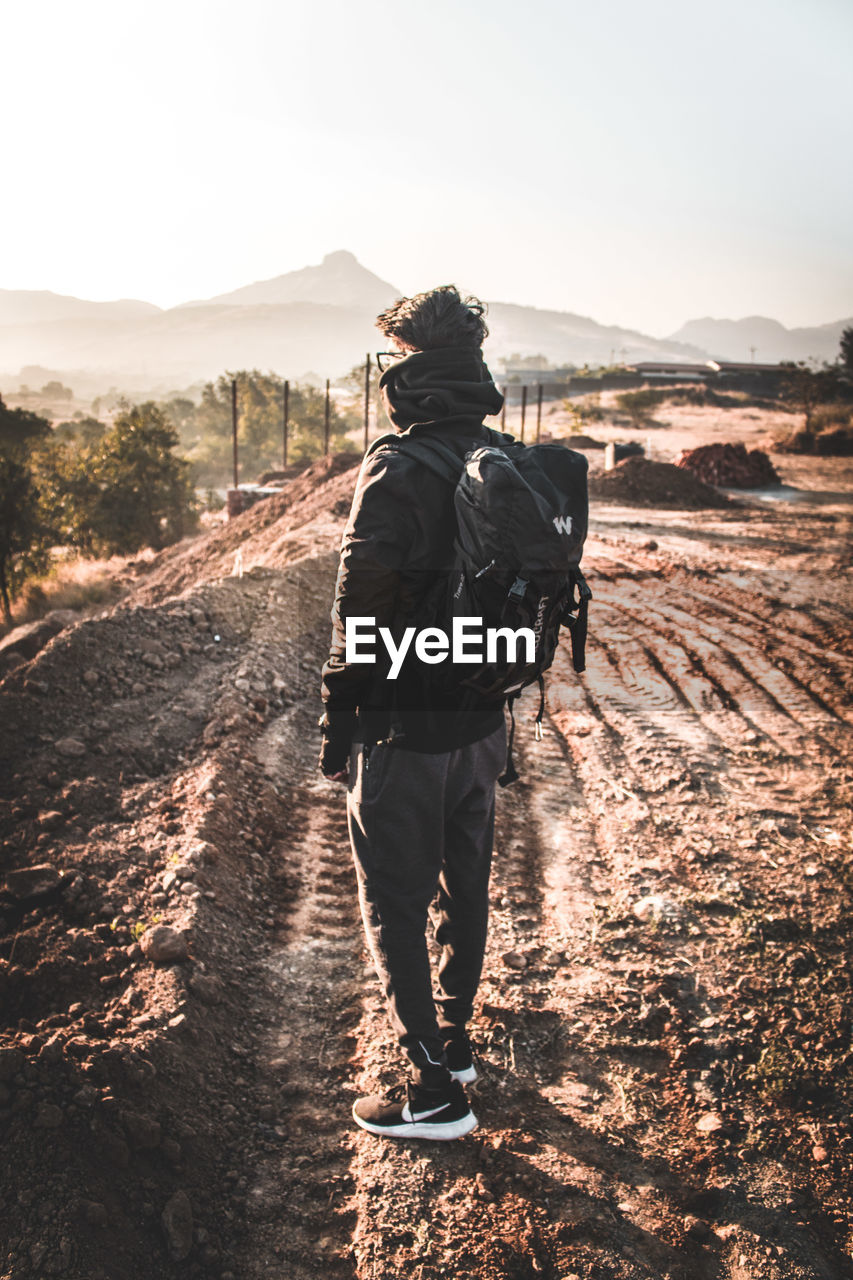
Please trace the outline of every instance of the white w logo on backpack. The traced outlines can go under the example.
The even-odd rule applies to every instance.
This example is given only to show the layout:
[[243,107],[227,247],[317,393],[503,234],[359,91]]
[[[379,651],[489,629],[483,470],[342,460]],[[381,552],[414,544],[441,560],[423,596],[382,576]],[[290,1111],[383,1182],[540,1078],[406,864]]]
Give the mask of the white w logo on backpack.
[[572,531],[572,520],[571,516],[555,516],[552,522],[559,533],[570,535]]

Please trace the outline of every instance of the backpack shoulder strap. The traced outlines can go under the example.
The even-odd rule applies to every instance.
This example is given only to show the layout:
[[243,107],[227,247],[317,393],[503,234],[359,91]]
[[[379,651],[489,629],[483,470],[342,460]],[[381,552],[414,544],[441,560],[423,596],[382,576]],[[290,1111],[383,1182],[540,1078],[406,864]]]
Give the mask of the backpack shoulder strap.
[[486,429],[489,438],[487,442],[488,446],[502,448],[512,445],[516,445],[521,443],[509,433],[500,431],[494,428],[488,427]]
[[427,437],[417,439],[394,437],[394,446],[397,451],[416,459],[438,476],[455,486],[464,468],[464,461],[448,446],[436,439]]
[[[464,462],[455,451],[442,441],[430,436],[420,436],[416,439],[389,433],[378,438],[369,446],[365,457],[386,449],[401,453],[416,459],[433,472],[450,483],[456,485],[464,469]],[[488,438],[484,443],[486,447],[502,448],[517,443],[511,435],[487,427]]]

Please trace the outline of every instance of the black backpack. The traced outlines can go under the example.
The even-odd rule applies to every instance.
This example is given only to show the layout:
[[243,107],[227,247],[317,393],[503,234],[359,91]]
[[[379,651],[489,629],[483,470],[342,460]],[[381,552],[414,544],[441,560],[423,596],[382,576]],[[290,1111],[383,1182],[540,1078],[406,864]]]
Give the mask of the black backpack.
[[448,445],[434,437],[403,438],[387,436],[375,442],[371,452],[384,446],[406,453],[455,486],[454,500],[457,525],[453,571],[426,605],[429,623],[451,632],[453,617],[481,617],[485,628],[530,628],[536,640],[532,662],[519,645],[512,661],[507,644],[502,656],[476,666],[446,664],[439,680],[475,690],[483,698],[508,699],[511,721],[507,768],[500,781],[504,786],[518,778],[512,760],[515,698],[530,684],[539,683],[540,705],[534,728],[539,739],[544,711],[544,673],[552,664],[562,625],[570,631],[574,670],[584,671],[588,604],[592,594],[579,567],[588,524],[587,458],[556,443],[526,446],[490,429],[490,442],[468,453],[462,461]]

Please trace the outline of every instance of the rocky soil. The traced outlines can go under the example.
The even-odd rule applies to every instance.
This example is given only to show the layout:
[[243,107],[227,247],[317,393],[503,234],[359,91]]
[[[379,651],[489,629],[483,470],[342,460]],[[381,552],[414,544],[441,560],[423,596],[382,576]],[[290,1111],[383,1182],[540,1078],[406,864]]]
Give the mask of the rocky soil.
[[[0,683],[0,1134],[0,1276],[8,1280],[167,1280],[171,1277],[531,1280],[836,1280],[853,1275],[850,938],[853,909],[851,706],[850,501],[795,507],[749,501],[705,510],[595,505],[585,567],[595,594],[586,674],[578,679],[561,655],[550,678],[547,735],[537,744],[521,719],[522,780],[500,796],[489,956],[474,1028],[482,1072],[470,1095],[481,1127],[456,1144],[386,1143],[352,1128],[352,1099],[398,1078],[392,1043],[361,941],[340,791],[315,773],[317,693],[340,535],[354,479],[351,459],[314,467],[232,524],[158,556],[119,607],[64,629]],[[838,473],[809,471],[814,490],[839,488]]]

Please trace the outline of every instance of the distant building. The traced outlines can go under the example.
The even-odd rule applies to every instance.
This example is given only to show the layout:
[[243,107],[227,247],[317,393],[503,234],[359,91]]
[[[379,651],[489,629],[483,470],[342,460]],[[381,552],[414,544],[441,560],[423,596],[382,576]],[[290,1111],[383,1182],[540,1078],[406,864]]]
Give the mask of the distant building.
[[657,361],[639,362],[630,367],[643,381],[652,385],[662,385],[675,382],[702,382],[710,386],[724,385],[733,390],[739,390],[754,394],[774,396],[778,393],[780,385],[787,372],[783,365],[752,362],[718,361],[710,360],[703,363],[689,363]]
[[677,362],[655,361],[645,361],[633,364],[629,368],[644,378],[662,378],[681,381],[697,381],[707,379],[711,367],[708,362],[692,364]]

